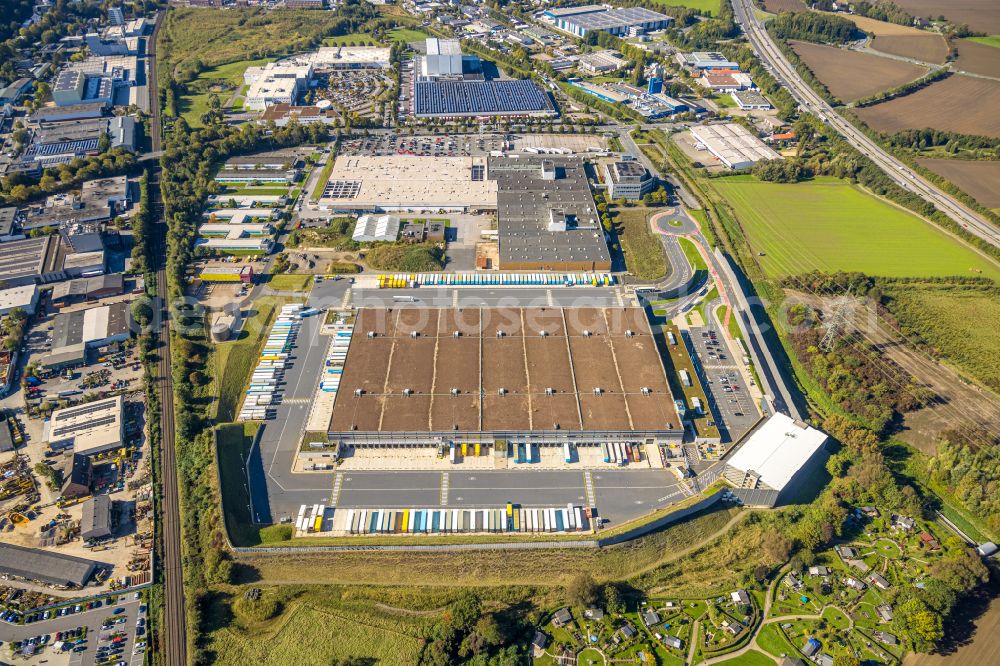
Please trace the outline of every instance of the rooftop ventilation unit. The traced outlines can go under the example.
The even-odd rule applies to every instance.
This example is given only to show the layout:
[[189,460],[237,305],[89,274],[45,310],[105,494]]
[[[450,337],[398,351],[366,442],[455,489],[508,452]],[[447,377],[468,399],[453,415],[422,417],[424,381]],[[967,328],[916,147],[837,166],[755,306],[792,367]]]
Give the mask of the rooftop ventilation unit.
[[593,392],[595,396],[599,396],[603,394],[603,389],[599,387],[594,387]]
[[497,392],[498,396],[504,396],[506,393],[506,389],[501,387],[502,388],[499,388]]
[[361,397],[363,394],[363,389],[359,388],[358,388],[354,390],[354,396],[357,397]]
[[545,388],[545,395],[550,396],[554,395],[556,390],[550,387]]
[[626,337],[634,337],[635,333],[630,329],[625,332]]
[[496,333],[496,337],[499,338],[505,337],[504,336],[505,334],[502,330],[498,330]]
[[410,337],[413,338],[417,338],[418,336],[418,332],[416,331],[411,331],[410,333]]
[[406,388],[402,390],[402,394],[405,396],[410,396],[413,392],[411,388]]
[[367,337],[370,338],[374,338],[376,334],[375,333],[374,331],[370,331],[367,333]]
[[646,396],[650,395],[652,390],[648,387],[641,387],[641,393]]
[[583,333],[584,337],[591,337],[592,333],[588,330],[584,330]]
[[461,332],[457,330],[453,332],[453,336],[454,338],[458,338],[461,336]]
[[542,337],[546,337],[549,335],[547,331],[543,330],[539,333]]
[[460,391],[458,388],[452,388],[450,391],[450,392],[452,396],[456,396],[459,395]]

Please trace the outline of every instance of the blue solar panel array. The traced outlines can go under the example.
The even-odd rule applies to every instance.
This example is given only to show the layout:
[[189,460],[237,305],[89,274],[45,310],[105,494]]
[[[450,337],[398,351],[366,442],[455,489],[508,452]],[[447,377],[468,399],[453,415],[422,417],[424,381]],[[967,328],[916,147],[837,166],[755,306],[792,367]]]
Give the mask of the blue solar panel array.
[[494,81],[417,81],[415,88],[415,114],[420,115],[440,115],[517,114],[550,111],[554,110],[551,101],[545,92],[529,80],[498,80]]
[[31,155],[49,156],[69,153],[73,153],[79,155],[84,153],[96,151],[98,149],[99,139],[92,139],[78,140],[55,143],[42,144],[33,146],[27,152]]

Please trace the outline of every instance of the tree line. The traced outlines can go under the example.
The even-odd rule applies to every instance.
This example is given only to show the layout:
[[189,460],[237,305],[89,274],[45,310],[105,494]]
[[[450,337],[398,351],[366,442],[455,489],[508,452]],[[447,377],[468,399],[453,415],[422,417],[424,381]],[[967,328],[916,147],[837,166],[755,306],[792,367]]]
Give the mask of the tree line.
[[853,22],[843,17],[813,12],[782,12],[775,18],[767,22],[768,32],[774,37],[785,40],[793,39],[812,42],[842,44],[858,39],[862,34]]

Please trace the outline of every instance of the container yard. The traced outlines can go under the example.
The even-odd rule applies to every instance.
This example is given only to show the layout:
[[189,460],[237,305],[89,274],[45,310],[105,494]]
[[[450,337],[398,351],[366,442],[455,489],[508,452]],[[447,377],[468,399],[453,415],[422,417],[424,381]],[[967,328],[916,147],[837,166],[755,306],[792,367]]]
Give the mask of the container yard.
[[283,306],[266,339],[257,364],[252,373],[238,418],[242,421],[262,421],[274,418],[273,406],[280,401],[284,372],[289,363],[289,355],[294,346],[299,324],[304,308],[303,304],[291,304]]
[[428,286],[548,286],[614,286],[614,276],[608,273],[453,273],[384,274],[377,277],[378,288],[383,289]]

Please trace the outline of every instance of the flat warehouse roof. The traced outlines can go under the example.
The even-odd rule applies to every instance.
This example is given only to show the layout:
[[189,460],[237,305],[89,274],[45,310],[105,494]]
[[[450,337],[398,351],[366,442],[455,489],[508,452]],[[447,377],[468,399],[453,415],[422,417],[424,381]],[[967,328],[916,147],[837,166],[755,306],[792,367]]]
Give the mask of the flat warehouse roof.
[[772,416],[752,434],[726,463],[741,472],[753,472],[759,475],[761,481],[773,490],[781,491],[827,441],[827,434],[778,412]]
[[465,81],[416,81],[414,93],[414,111],[417,116],[509,115],[543,113],[555,114],[555,108],[547,93],[530,80],[497,80],[483,81],[469,80]]
[[641,308],[483,308],[433,309],[401,308],[397,309],[362,309],[358,313],[329,428],[331,432],[366,431],[370,432],[609,431],[666,431],[674,428],[678,422],[655,339]]

